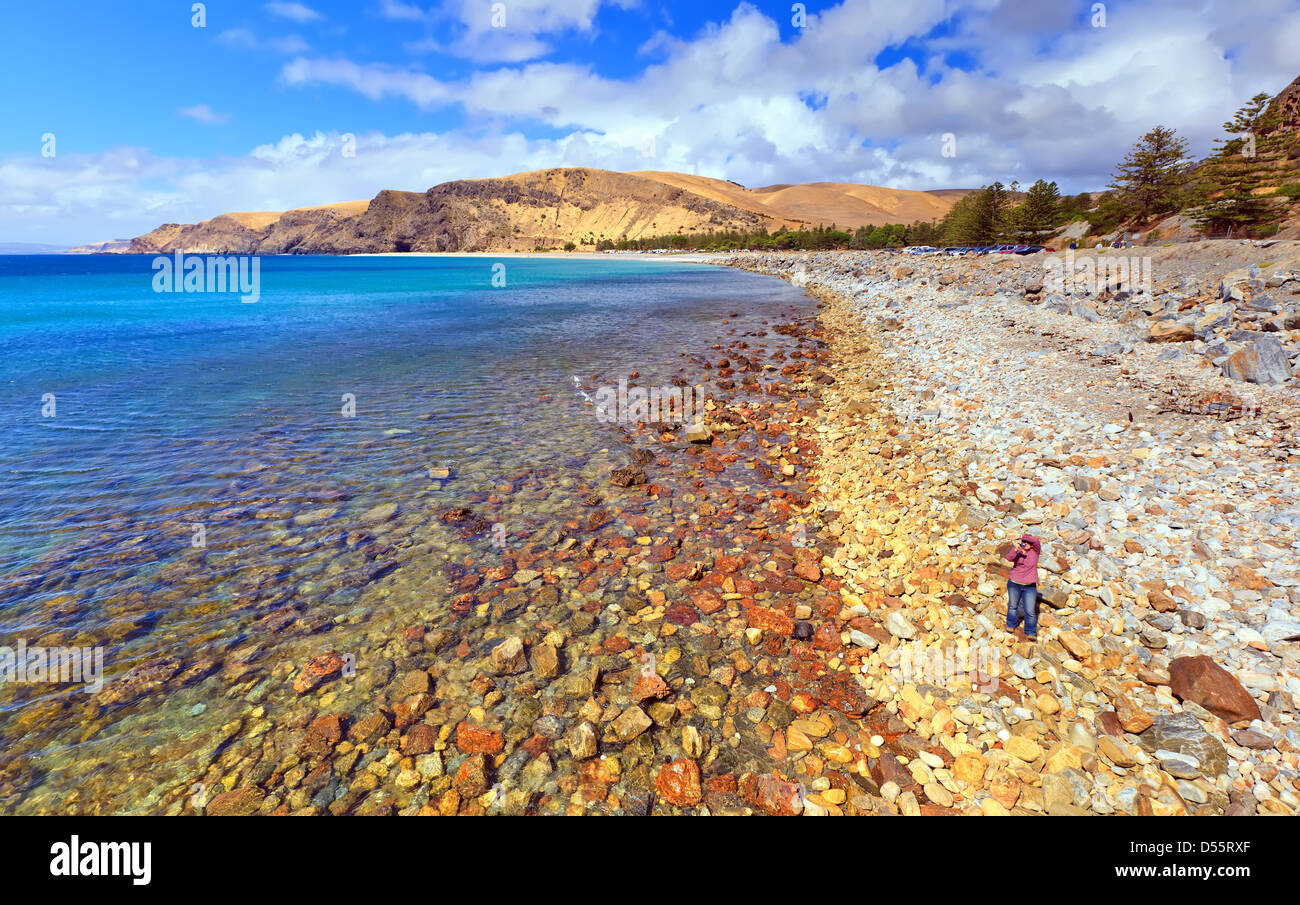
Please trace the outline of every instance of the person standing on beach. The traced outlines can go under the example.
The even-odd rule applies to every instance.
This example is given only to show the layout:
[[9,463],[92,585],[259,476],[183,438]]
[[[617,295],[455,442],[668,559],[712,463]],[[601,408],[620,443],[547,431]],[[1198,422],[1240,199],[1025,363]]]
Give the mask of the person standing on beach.
[[1008,632],[1015,632],[1023,619],[1025,634],[1030,641],[1036,640],[1037,628],[1037,566],[1041,551],[1041,541],[1035,536],[1026,534],[1014,540],[1014,546],[1005,558],[1013,564],[1008,577],[1008,595],[1007,628]]

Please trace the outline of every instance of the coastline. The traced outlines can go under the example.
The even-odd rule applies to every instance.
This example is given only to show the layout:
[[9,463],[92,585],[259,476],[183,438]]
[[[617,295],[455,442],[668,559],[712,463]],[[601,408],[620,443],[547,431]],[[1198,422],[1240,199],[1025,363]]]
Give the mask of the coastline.
[[[1295,814],[1298,742],[1295,708],[1300,662],[1294,640],[1300,594],[1294,523],[1263,518],[1297,511],[1293,477],[1300,455],[1275,433],[1290,418],[1282,394],[1262,390],[1274,408],[1263,418],[1231,422],[1167,410],[1157,351],[1144,349],[1121,365],[1098,366],[1079,334],[1107,329],[1035,308],[1023,299],[965,287],[972,264],[901,262],[881,256],[772,255],[735,255],[722,263],[792,279],[826,302],[818,323],[829,344],[835,383],[825,390],[814,502],[837,546],[821,566],[843,580],[843,658],[884,706],[868,716],[864,796],[849,802],[860,813]],[[1005,538],[1022,530],[1042,536],[1040,629],[1036,645],[1005,636]],[[1216,455],[1230,455],[1247,484],[1220,488],[1211,472]]]
[[[813,454],[794,441],[816,403],[797,383],[817,365],[811,299],[773,280],[696,272],[676,324],[655,326],[633,306],[611,306],[677,343],[629,341],[636,359],[605,353],[539,387],[536,369],[521,370],[523,400],[576,423],[589,444],[561,447],[570,430],[541,431],[534,462],[473,448],[435,454],[417,442],[432,403],[379,422],[361,446],[259,444],[255,458],[219,468],[234,503],[220,518],[263,532],[246,539],[245,571],[224,586],[206,553],[173,556],[156,578],[143,566],[171,536],[134,521],[143,542],[121,551],[115,524],[49,551],[3,584],[4,593],[31,602],[42,646],[100,639],[95,625],[78,635],[63,575],[111,559],[125,585],[102,586],[97,621],[110,623],[103,688],[87,696],[55,696],[34,683],[4,688],[16,697],[4,729],[13,740],[0,764],[7,804],[19,813],[395,814],[638,813],[701,805],[703,781],[656,796],[657,770],[666,754],[688,778],[687,759],[722,786],[709,792],[715,812],[753,811],[726,783],[770,762],[741,701],[783,679],[796,610],[822,604],[832,592],[805,578],[807,473]],[[591,401],[622,378],[655,386],[708,386],[709,435],[696,438],[676,424],[632,418],[602,426]],[[416,492],[378,496],[285,468],[308,448],[390,461],[377,475],[403,475]],[[137,629],[144,608],[173,617],[202,588],[204,629],[180,634],[156,621]],[[89,776],[80,768],[91,746],[140,736],[142,724],[157,734],[151,747],[118,742]],[[745,632],[751,607],[776,631],[751,643]],[[645,279],[627,287],[639,302],[653,302]],[[592,272],[591,288],[603,307],[611,297]],[[133,629],[153,650],[121,638]],[[286,571],[282,552],[306,566]],[[307,545],[328,545],[328,564]],[[156,758],[166,765],[145,775],[144,765]]]
[[[650,382],[712,387],[703,434],[660,422],[609,425],[594,462],[512,471],[453,499],[406,500],[339,515],[337,495],[253,510],[301,535],[357,529],[359,563],[346,574],[366,594],[347,619],[365,638],[331,621],[312,598],[268,601],[240,641],[203,656],[189,649],[112,674],[84,716],[63,702],[41,702],[12,716],[19,743],[63,719],[93,733],[157,717],[160,696],[228,707],[219,735],[190,729],[167,759],[185,765],[151,789],[121,786],[107,770],[65,802],[31,802],[33,809],[110,811],[119,793],[139,812],[188,813],[201,784],[206,814],[587,814],[710,813],[718,815],[1295,813],[1297,652],[1287,626],[1296,616],[1295,525],[1275,518],[1300,510],[1291,479],[1296,463],[1287,388],[1261,390],[1265,414],[1227,421],[1168,410],[1164,385],[1187,371],[1212,391],[1225,379],[1153,347],[1091,355],[1116,327],[1058,313],[1024,293],[1039,262],[904,261],[884,254],[710,256],[707,261],[782,277],[810,293],[759,315],[725,302]],[[1044,538],[1042,621],[1037,645],[1004,638],[1003,540],[1025,527]],[[1204,654],[1228,671],[1175,679],[1172,660]],[[198,561],[169,572],[169,596],[208,573]],[[15,786],[26,779],[21,744],[0,775]],[[578,380],[583,393],[630,375],[614,369]],[[464,481],[470,468],[449,460],[437,480]],[[434,574],[403,568],[403,551],[416,551]],[[118,616],[156,600],[124,596]],[[512,526],[505,545],[495,543],[496,525]],[[63,570],[51,562],[32,581]]]

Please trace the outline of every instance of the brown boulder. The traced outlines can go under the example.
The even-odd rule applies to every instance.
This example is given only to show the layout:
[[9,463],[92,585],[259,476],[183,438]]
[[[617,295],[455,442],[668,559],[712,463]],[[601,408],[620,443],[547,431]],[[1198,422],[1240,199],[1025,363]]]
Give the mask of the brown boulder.
[[434,750],[438,739],[438,730],[426,723],[420,723],[411,727],[401,739],[400,746],[403,754],[409,756],[416,756],[426,754]]
[[1147,341],[1154,343],[1189,342],[1195,338],[1194,329],[1191,325],[1168,321],[1161,321],[1151,326]]
[[612,484],[622,487],[629,487],[647,483],[647,477],[644,471],[638,468],[620,468],[612,471],[610,475],[610,480]]
[[1170,664],[1169,669],[1171,691],[1181,700],[1191,700],[1230,723],[1259,719],[1261,715],[1257,703],[1233,676],[1207,656],[1175,658]]

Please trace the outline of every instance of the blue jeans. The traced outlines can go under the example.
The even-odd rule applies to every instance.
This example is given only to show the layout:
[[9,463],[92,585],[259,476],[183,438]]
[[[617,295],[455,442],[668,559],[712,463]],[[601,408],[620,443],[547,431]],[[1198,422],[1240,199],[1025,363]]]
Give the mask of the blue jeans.
[[1009,598],[1007,616],[1007,629],[1013,632],[1019,625],[1023,617],[1025,633],[1032,636],[1037,634],[1037,584],[1023,585],[1008,580],[1007,586]]

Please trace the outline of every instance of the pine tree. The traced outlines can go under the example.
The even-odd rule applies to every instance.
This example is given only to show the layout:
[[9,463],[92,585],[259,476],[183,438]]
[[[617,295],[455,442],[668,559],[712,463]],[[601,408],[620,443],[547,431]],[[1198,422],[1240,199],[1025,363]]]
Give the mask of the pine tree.
[[1037,244],[1055,232],[1061,212],[1061,201],[1057,184],[1040,179],[1030,187],[1023,202],[1015,209],[1012,219],[1012,229],[1015,239],[1022,242]]
[[1197,202],[1194,213],[1204,232],[1211,235],[1251,232],[1278,219],[1281,213],[1276,199],[1260,192],[1276,182],[1278,168],[1287,153],[1283,134],[1279,132],[1280,112],[1267,93],[1259,93],[1237,110],[1233,118],[1222,125],[1227,136],[1216,141],[1216,149],[1202,166],[1197,185]]
[[1183,195],[1182,187],[1188,171],[1187,141],[1177,136],[1174,130],[1156,126],[1139,140],[1117,167],[1109,187],[1115,190],[1119,204],[1129,220],[1144,222],[1159,214],[1171,213],[1180,209]]
[[950,245],[987,245],[1000,241],[1007,233],[1009,215],[1011,211],[1011,192],[999,181],[963,197],[948,213],[940,225],[944,243]]

